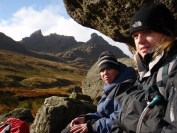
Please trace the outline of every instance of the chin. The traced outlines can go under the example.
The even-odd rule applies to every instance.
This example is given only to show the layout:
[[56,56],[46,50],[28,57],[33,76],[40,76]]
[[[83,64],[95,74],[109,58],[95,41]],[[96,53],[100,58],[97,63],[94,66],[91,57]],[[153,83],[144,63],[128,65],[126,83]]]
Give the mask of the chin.
[[144,56],[148,53],[141,53],[141,55],[144,59]]
[[109,84],[109,82],[107,81],[104,82],[107,84]]

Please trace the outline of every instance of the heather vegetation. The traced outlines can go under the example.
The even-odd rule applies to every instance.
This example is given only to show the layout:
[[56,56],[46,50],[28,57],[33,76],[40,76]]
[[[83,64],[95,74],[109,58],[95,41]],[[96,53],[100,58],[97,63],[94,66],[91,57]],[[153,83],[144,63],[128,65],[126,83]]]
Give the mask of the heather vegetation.
[[15,108],[19,107],[23,107],[31,109],[34,114],[43,103],[45,98],[53,95],[60,96],[67,96],[67,97],[71,94],[67,92],[68,88],[75,86],[81,86],[81,81],[85,78],[87,73],[87,69],[85,69],[57,62],[49,61],[35,58],[12,52],[0,50],[0,74],[1,72],[0,81],[0,93],[1,97],[0,98],[0,114],[5,113]]

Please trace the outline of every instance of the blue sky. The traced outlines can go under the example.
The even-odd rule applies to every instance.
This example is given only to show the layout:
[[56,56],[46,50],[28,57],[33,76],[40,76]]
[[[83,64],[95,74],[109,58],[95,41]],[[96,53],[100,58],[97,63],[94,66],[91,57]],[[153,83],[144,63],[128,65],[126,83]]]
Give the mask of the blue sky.
[[131,54],[125,44],[119,43],[114,41],[108,37],[95,30],[85,27],[82,26],[77,23],[68,15],[64,6],[63,0],[0,0],[0,32],[2,32],[16,41],[18,41],[22,40],[22,38],[30,36],[32,33],[40,29],[41,30],[43,35],[48,35],[52,33],[55,33],[61,35],[70,36],[74,36],[77,41],[81,41],[85,42],[89,40],[90,39],[90,35],[94,32],[101,36],[112,45],[118,46],[124,53],[130,56],[131,56]]
[[33,7],[35,10],[40,11],[45,8],[49,5],[60,5],[61,11],[60,9],[60,14],[66,17],[67,18],[69,18],[69,16],[66,11],[64,7],[64,4],[62,0],[18,0],[14,1],[10,0],[0,0],[0,18],[7,19],[11,18],[13,14],[14,13],[21,9],[21,8],[26,7]]

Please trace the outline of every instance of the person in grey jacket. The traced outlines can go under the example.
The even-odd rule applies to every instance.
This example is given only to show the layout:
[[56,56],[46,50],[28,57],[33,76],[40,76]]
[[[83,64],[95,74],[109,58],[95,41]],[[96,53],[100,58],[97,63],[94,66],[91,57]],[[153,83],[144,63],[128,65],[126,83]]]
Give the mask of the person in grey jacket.
[[105,83],[102,96],[97,106],[97,111],[94,113],[89,113],[85,115],[77,117],[78,118],[73,119],[68,127],[61,132],[64,133],[68,132],[75,133],[84,133],[88,132],[90,133],[94,132],[99,133],[109,133],[110,130],[113,122],[115,119],[121,108],[121,105],[114,100],[114,98],[118,95],[122,93],[131,86],[133,86],[133,85],[136,80],[136,74],[135,70],[131,67],[127,67],[127,66],[117,61],[116,57],[111,53],[108,51],[106,51],[102,53],[98,59],[99,64],[98,65],[100,73],[101,78]]
[[137,64],[139,76],[136,85],[130,89],[125,93],[121,111],[119,113],[116,119],[112,125],[111,133],[173,133],[177,133],[177,92],[177,40],[175,31],[176,27],[175,23],[175,19],[170,9],[164,4],[160,3],[150,2],[142,6],[132,17],[130,23],[130,34],[134,40],[136,48],[134,52],[134,58]]

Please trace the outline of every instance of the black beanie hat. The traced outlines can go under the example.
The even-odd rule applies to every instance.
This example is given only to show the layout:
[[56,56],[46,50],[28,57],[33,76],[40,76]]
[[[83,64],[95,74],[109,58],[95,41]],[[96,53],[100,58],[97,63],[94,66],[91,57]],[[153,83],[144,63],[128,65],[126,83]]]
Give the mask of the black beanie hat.
[[141,30],[151,30],[159,32],[167,35],[170,36],[174,37],[175,27],[175,22],[174,17],[172,13],[164,4],[158,3],[147,3],[138,11],[136,13],[132,18],[130,22],[130,35],[134,34],[133,33],[133,32]]
[[119,63],[116,58],[111,52],[107,51],[104,52],[99,56],[98,61],[99,65],[98,63],[99,72],[100,71],[105,68],[111,68],[115,69],[119,71]]

